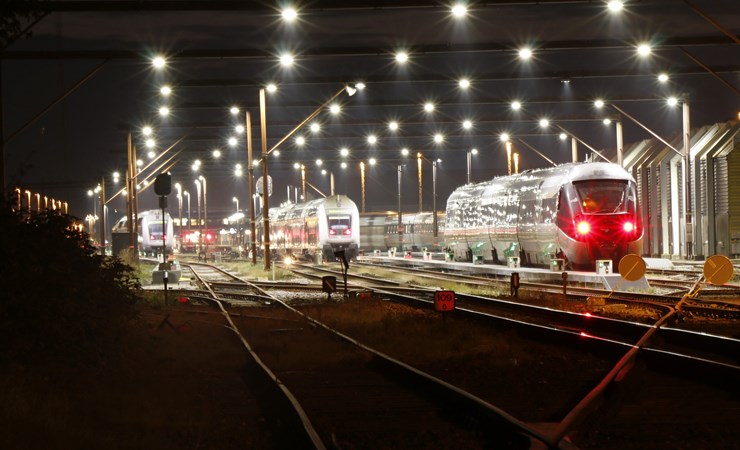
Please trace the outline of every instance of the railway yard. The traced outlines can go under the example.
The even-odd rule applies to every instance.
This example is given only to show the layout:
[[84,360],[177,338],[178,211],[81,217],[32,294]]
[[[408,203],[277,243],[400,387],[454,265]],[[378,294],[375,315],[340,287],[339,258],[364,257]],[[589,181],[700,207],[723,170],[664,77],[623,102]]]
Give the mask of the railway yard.
[[[203,442],[219,442],[219,448],[579,448],[739,448],[740,393],[736,382],[740,368],[740,325],[737,287],[731,284],[694,289],[701,272],[693,269],[649,271],[650,290],[612,293],[590,282],[570,282],[565,297],[561,285],[523,280],[514,292],[509,276],[493,278],[459,271],[444,273],[420,261],[399,260],[393,265],[382,258],[367,258],[350,266],[346,298],[340,263],[280,265],[281,279],[273,281],[269,271],[257,279],[238,274],[248,263],[232,262],[216,266],[183,260],[183,280],[168,291],[169,305],[151,307],[142,312],[152,344],[187,353],[193,344],[209,366],[196,369],[202,380],[209,403],[225,403],[216,410],[229,416],[220,422],[229,436],[212,437],[212,427],[195,426]],[[434,311],[435,291],[455,290],[455,311]],[[336,276],[336,292],[323,293],[322,277]],[[174,369],[186,363],[173,353],[171,362],[158,367]],[[184,441],[197,431],[179,429],[177,438]]]

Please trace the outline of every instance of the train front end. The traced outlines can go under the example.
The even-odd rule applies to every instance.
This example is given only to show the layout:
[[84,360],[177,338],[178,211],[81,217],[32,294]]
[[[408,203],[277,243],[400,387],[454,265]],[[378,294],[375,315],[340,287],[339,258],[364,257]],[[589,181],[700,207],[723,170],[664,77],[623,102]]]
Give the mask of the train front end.
[[321,249],[324,260],[336,261],[335,252],[344,250],[347,260],[355,259],[358,254],[360,243],[360,223],[359,212],[354,202],[345,195],[336,195],[331,197],[327,197],[318,210],[319,218],[319,233],[321,240]]
[[560,247],[572,267],[594,271],[596,260],[611,260],[615,269],[623,255],[631,253],[640,253],[643,234],[643,228],[637,203],[636,184],[630,174],[617,165],[604,163],[576,166],[570,175],[570,182],[563,185],[559,194],[557,220]]

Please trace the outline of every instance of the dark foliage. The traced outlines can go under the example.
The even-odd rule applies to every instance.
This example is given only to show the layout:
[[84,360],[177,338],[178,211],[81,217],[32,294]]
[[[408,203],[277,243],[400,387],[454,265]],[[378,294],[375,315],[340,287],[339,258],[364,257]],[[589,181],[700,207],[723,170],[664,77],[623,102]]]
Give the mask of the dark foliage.
[[101,362],[106,353],[116,350],[135,312],[136,293],[140,285],[133,275],[133,270],[119,259],[96,255],[87,234],[74,228],[72,217],[52,213],[32,215],[29,219],[3,206],[0,210],[0,324],[0,363],[14,361],[25,365],[58,361],[68,366]]
[[32,25],[49,13],[45,9],[45,2],[37,0],[3,0],[0,3],[0,49],[6,48],[16,40],[22,36],[30,36]]

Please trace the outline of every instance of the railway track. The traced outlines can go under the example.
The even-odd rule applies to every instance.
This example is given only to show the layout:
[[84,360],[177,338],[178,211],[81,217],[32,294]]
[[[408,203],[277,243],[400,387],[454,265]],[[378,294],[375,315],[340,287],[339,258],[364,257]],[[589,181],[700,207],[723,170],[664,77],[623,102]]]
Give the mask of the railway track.
[[[525,448],[529,446],[569,448],[569,441],[585,448],[604,448],[603,436],[618,436],[629,431],[624,424],[636,415],[619,408],[625,402],[648,402],[645,408],[660,409],[655,404],[668,405],[671,410],[680,410],[679,404],[695,397],[697,405],[708,399],[728,410],[738,409],[736,393],[730,384],[717,387],[712,380],[735,379],[740,371],[738,341],[728,340],[720,346],[718,338],[644,324],[631,324],[570,313],[568,321],[561,318],[563,313],[540,309],[529,314],[538,317],[538,322],[511,317],[521,312],[505,313],[494,320],[484,311],[456,312],[447,316],[445,333],[482,327],[484,331],[472,332],[478,344],[494,331],[505,333],[504,339],[513,346],[529,346],[521,355],[560,355],[554,361],[542,356],[536,368],[528,366],[517,376],[515,367],[505,367],[509,357],[497,358],[489,354],[482,358],[489,366],[476,368],[491,374],[485,383],[471,381],[470,369],[450,370],[422,358],[422,353],[433,360],[434,351],[420,351],[429,338],[410,346],[413,350],[406,353],[388,341],[387,335],[397,333],[412,343],[417,337],[407,329],[376,331],[367,335],[343,324],[346,318],[333,317],[333,307],[360,307],[357,302],[332,302],[322,305],[308,305],[300,307],[307,315],[321,317],[323,322],[343,333],[346,339],[359,339],[367,346],[375,347],[420,370],[453,386],[462,386],[474,396],[529,429],[536,437],[508,423],[494,421],[497,428],[503,426],[513,448]],[[235,319],[247,338],[279,375],[273,378],[289,387],[294,386],[297,398],[310,400],[301,401],[311,417],[317,417],[319,434],[334,446],[354,441],[363,442],[369,437],[368,429],[378,432],[383,426],[360,423],[385,416],[400,425],[416,406],[397,416],[368,411],[363,399],[349,407],[332,402],[331,398],[354,398],[352,392],[336,390],[335,386],[344,383],[337,373],[352,372],[331,362],[322,351],[321,359],[334,370],[325,374],[315,367],[297,366],[287,354],[293,352],[297,355],[313,354],[321,344],[313,336],[321,325],[308,318],[301,322],[272,313],[289,314],[286,308],[260,308],[260,315],[252,314]],[[406,297],[405,304],[424,303],[423,309],[430,310],[431,291],[384,285],[377,280],[359,282],[351,278],[352,289],[371,290],[370,283],[381,293],[366,301],[389,305],[381,299]],[[635,378],[666,385],[661,398],[632,392]],[[367,362],[375,369],[388,363],[338,350],[328,352]],[[352,426],[335,426],[339,410],[358,418]],[[472,446],[488,442],[479,431],[466,429],[463,439],[484,439],[470,442]],[[701,425],[711,430],[728,420],[715,414],[706,416],[715,422]],[[475,304],[478,300],[458,294],[459,305]],[[532,381],[533,373],[543,374],[541,381],[522,386],[523,379]],[[454,422],[437,429],[452,433],[459,425]],[[613,422],[599,420],[605,413],[616,417]],[[434,413],[429,411],[425,417],[451,406],[437,405]],[[333,387],[314,387],[322,379]],[[318,411],[331,403],[332,414]],[[328,274],[325,269],[314,273],[316,277]],[[654,345],[650,333],[661,337]],[[516,310],[520,306],[508,301],[511,309]],[[665,441],[656,440],[655,446],[665,446]],[[665,305],[664,318],[670,314],[670,308]],[[709,374],[709,380],[692,374]],[[352,379],[366,379],[361,375],[351,375]],[[279,290],[279,283],[272,283],[272,289]],[[686,350],[692,346],[699,350],[692,353]],[[215,283],[236,283],[221,279]],[[668,376],[662,367],[671,367]],[[354,427],[356,431],[339,432]],[[404,392],[413,397],[421,394]],[[381,318],[374,323],[387,323]],[[359,311],[359,319],[367,315]],[[512,400],[513,392],[520,393]]]
[[[555,328],[579,330],[580,335],[596,339],[619,339],[628,350],[601,381],[558,423],[551,427],[550,444],[554,445],[564,439],[583,422],[588,420],[588,410],[594,409],[596,404],[603,403],[604,392],[615,389],[635,366],[664,367],[677,368],[683,374],[715,374],[713,379],[726,379],[736,377],[740,370],[740,341],[663,326],[676,314],[676,310],[666,306],[663,316],[653,325],[646,327],[634,323],[601,321],[579,315],[564,316],[561,312],[556,313],[558,323]],[[676,392],[685,392],[688,388],[693,392],[713,391],[716,402],[723,402],[721,394],[718,399],[712,383],[689,376],[689,380],[682,378],[671,378],[672,385],[676,385]],[[645,377],[651,379],[665,379],[665,374],[655,369],[635,370],[640,373],[632,377]],[[551,318],[553,311],[541,310],[531,316],[537,316],[533,322],[542,325],[542,317]],[[590,320],[600,323],[592,333],[586,331]],[[682,393],[661,399],[663,401],[681,401]],[[479,311],[462,310],[467,314],[490,316]],[[417,300],[423,302],[431,301],[422,294],[416,293]],[[458,298],[468,302],[472,296],[458,294]],[[737,408],[736,403],[729,401],[728,408]],[[601,423],[601,433],[610,428]],[[599,425],[588,433],[599,433]],[[732,393],[735,387],[725,386]],[[393,287],[386,287],[391,291],[399,291]],[[375,285],[383,280],[372,280]],[[509,303],[515,309],[521,306]],[[363,276],[364,282],[369,277]],[[570,322],[575,317],[575,323]],[[654,339],[655,334],[660,339]]]
[[[604,303],[615,304],[630,303],[637,306],[652,307],[656,305],[672,305],[679,301],[700,275],[700,273],[692,280],[666,280],[662,283],[652,279],[651,286],[663,286],[663,292],[652,294],[641,292],[627,292],[621,291],[613,293],[604,289],[591,287],[567,285],[565,290],[562,285],[524,281],[519,282],[519,289],[533,291],[542,295],[559,295],[571,300],[585,301],[590,298],[605,298]],[[705,287],[696,297],[691,298],[684,307],[685,312],[698,316],[721,317],[732,319],[740,319],[740,289],[733,287],[719,287],[710,285]],[[427,285],[441,280],[463,284],[480,289],[490,289],[495,286],[502,291],[508,290],[511,280],[458,273],[450,274],[424,268],[393,265],[393,271],[397,273],[406,273],[419,280],[424,280]],[[387,268],[385,265],[367,262],[355,263],[360,267]]]
[[[235,285],[241,279],[212,267],[196,264],[190,266],[196,279],[212,293],[211,302],[218,304],[230,326],[240,337],[245,347],[288,398],[315,448],[337,447],[372,448],[374,432],[394,433],[390,438],[400,448],[417,446],[420,432],[429,444],[447,442],[449,446],[478,447],[498,445],[502,448],[530,448],[532,440],[543,440],[539,431],[519,421],[478,397],[372,349],[303,314],[273,297],[273,303],[281,307],[261,308],[259,317],[252,315],[231,319],[225,312],[224,303],[242,302],[244,297],[261,299],[271,296],[247,282],[239,298],[235,299]],[[408,429],[410,417],[424,417],[413,430]],[[224,282],[228,284],[227,292],[217,292],[214,286],[223,290]],[[402,429],[392,424],[405,424]],[[295,321],[298,313],[303,320]]]

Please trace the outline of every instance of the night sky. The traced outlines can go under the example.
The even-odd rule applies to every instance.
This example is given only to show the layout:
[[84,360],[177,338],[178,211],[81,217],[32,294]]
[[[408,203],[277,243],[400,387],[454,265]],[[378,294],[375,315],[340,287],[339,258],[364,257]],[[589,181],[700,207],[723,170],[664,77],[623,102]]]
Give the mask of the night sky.
[[[471,2],[464,18],[453,17],[449,3],[386,2],[399,7],[371,8],[385,2],[306,2],[296,5],[298,19],[287,24],[277,2],[247,3],[243,10],[219,11],[220,1],[201,11],[147,11],[167,2],[132,2],[145,8],[139,11],[103,10],[101,5],[125,5],[129,2],[87,2],[86,11],[67,11],[71,2],[49,2],[58,6],[32,28],[32,36],[15,41],[2,54],[2,102],[5,140],[5,176],[8,187],[20,186],[70,202],[71,213],[83,217],[91,212],[93,202],[86,193],[105,177],[108,194],[123,186],[113,184],[111,173],[125,171],[127,133],[131,132],[141,160],[149,161],[141,130],[144,125],[153,126],[157,155],[185,135],[171,153],[182,151],[171,173],[195,196],[194,177],[204,175],[208,181],[209,217],[224,216],[234,210],[234,195],[246,207],[248,196],[245,135],[233,131],[251,111],[255,157],[261,153],[258,90],[274,82],[278,91],[267,94],[267,144],[271,147],[347,83],[363,81],[367,87],[353,96],[339,96],[340,114],[323,111],[316,119],[322,129],[316,134],[307,127],[296,134],[306,139],[302,147],[290,138],[268,162],[275,185],[272,205],[286,200],[286,185],[300,186],[300,176],[293,163],[305,163],[308,181],[328,194],[329,182],[314,162],[319,157],[335,175],[337,191],[360,203],[360,162],[377,157],[378,165],[367,170],[367,211],[397,208],[397,165],[405,163],[402,196],[405,211],[418,211],[417,158],[401,156],[402,147],[431,159],[440,158],[437,191],[440,210],[452,190],[466,181],[466,153],[474,147],[472,180],[481,181],[505,174],[507,162],[499,134],[510,133],[521,159],[520,171],[550,165],[516,139],[522,139],[558,163],[570,160],[570,142],[558,139],[557,123],[597,149],[614,152],[615,125],[604,125],[601,119],[618,116],[613,108],[596,109],[592,102],[599,97],[618,106],[667,139],[681,134],[681,107],[668,108],[664,100],[671,95],[690,99],[692,128],[736,119],[740,108],[740,46],[690,7],[690,2],[735,37],[740,31],[740,8],[734,0],[684,1],[627,1],[622,12],[611,13],[604,2]],[[625,147],[650,136],[625,116],[623,120]],[[431,164],[423,163],[423,208],[431,210]],[[140,196],[140,210],[157,206],[152,188]],[[165,69],[154,70],[150,59],[159,53],[168,59]],[[124,213],[122,198],[112,201],[113,221]],[[288,51],[295,57],[292,67],[282,67],[278,57]],[[65,93],[65,98],[21,131],[17,131]],[[643,42],[653,45],[648,57],[637,56],[636,47]],[[409,60],[400,65],[393,56],[399,49],[408,52]],[[526,62],[517,53],[525,45],[534,53]],[[158,89],[166,83],[174,92],[164,99]],[[159,118],[158,107],[170,106],[171,116]],[[552,123],[543,131],[537,120],[546,117]],[[67,92],[102,64],[98,70],[71,93]],[[191,167],[196,158],[203,162],[197,174]],[[244,165],[243,176],[235,176],[236,163]],[[457,81],[467,78],[471,86],[463,90]],[[669,82],[658,82],[658,73],[669,74]],[[436,105],[431,113],[422,108],[426,101]],[[510,108],[515,99],[523,105],[518,112]],[[398,121],[399,130],[389,130],[389,121]],[[241,109],[235,117],[228,110],[235,104]],[[230,136],[238,137],[236,147],[226,143]],[[366,140],[371,133],[378,138],[374,146]],[[725,82],[710,74],[701,64],[716,72]],[[442,143],[434,143],[434,134],[444,135]],[[580,146],[579,159],[586,157],[586,147]],[[193,2],[169,2],[182,8]],[[340,156],[340,148],[348,148],[349,157]],[[469,130],[461,125],[466,119],[473,123]],[[213,149],[221,150],[221,158],[213,158]]]

